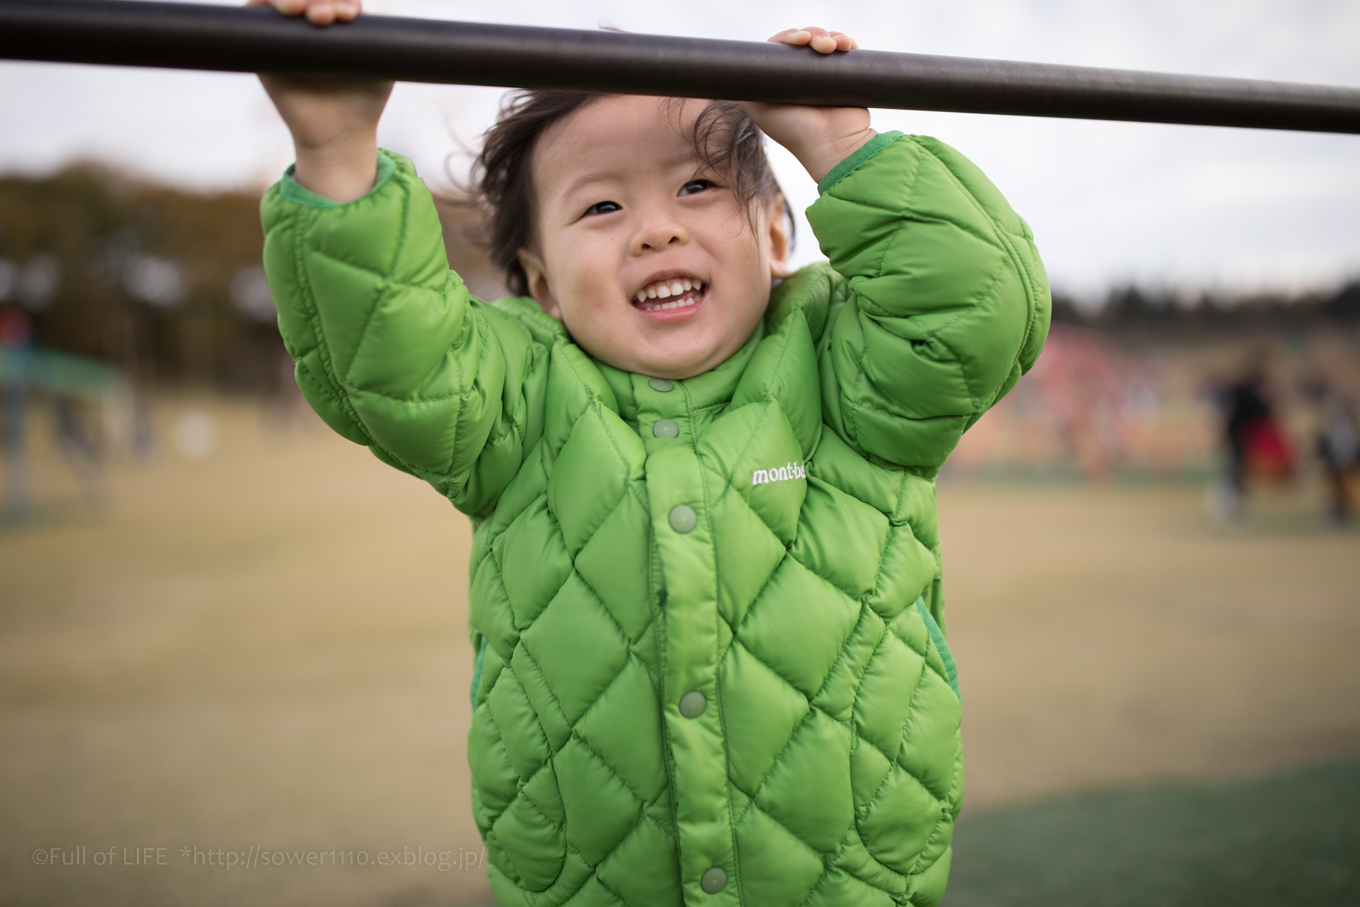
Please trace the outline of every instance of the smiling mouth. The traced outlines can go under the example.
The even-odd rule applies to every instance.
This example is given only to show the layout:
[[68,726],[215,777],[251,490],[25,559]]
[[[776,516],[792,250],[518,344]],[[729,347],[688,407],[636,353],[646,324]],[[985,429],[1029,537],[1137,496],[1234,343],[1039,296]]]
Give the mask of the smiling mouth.
[[699,281],[688,277],[660,280],[648,285],[637,292],[631,302],[635,307],[646,312],[658,312],[686,308],[696,305],[705,295],[708,286]]

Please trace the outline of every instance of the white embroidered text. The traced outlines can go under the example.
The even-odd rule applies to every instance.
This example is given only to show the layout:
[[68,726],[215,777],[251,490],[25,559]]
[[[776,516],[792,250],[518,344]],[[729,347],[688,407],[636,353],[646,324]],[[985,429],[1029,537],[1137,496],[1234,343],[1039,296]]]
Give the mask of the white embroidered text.
[[754,471],[751,482],[752,486],[790,480],[807,478],[804,466],[797,462],[791,462],[783,466],[772,469],[758,469]]

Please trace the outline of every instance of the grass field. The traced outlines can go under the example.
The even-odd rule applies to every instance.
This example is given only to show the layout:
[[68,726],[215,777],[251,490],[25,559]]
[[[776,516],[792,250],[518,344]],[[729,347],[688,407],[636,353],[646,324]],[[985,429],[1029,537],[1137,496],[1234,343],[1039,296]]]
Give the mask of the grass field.
[[[435,494],[310,421],[281,432],[251,406],[212,405],[221,441],[208,457],[188,461],[168,446],[152,464],[114,463],[111,507],[88,514],[59,458],[41,447],[34,466],[37,507],[32,524],[0,533],[0,905],[367,905],[486,904],[489,897],[470,811],[464,754],[471,660],[464,627],[468,524]],[[1347,903],[1334,898],[1233,899],[1232,891],[1282,892],[1309,875],[1355,898],[1355,868],[1336,856],[1356,852],[1360,742],[1360,533],[1324,527],[1308,489],[1271,493],[1243,526],[1217,527],[1204,518],[1199,487],[956,484],[941,487],[950,633],[963,683],[968,790],[948,905]],[[161,423],[170,427],[188,404],[166,401]]]
[[1360,762],[1349,761],[1247,781],[1163,784],[1087,795],[984,813],[960,825],[955,841],[955,863],[945,907],[1049,907],[1063,904],[1084,907],[1270,907],[1331,907],[1360,904]]

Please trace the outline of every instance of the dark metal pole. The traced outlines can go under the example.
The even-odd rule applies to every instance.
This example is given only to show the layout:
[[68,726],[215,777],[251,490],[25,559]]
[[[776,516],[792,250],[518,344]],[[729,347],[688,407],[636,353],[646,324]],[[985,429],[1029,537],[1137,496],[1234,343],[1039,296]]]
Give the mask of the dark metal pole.
[[318,29],[266,9],[110,0],[0,0],[0,58],[241,72],[324,73],[414,81],[891,108],[1225,126],[1360,134],[1360,89],[1350,88],[860,50],[823,57],[807,49],[759,43],[426,20],[366,15],[350,24]]

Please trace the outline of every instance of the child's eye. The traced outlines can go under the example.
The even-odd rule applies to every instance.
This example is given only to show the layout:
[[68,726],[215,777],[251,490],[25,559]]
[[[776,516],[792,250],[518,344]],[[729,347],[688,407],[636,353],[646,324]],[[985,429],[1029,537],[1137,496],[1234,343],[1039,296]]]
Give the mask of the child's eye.
[[695,179],[685,184],[680,191],[680,195],[688,195],[703,191],[713,187],[715,183],[706,179]]
[[620,205],[611,201],[602,201],[591,206],[584,212],[588,215],[603,214],[612,213],[621,209]]

